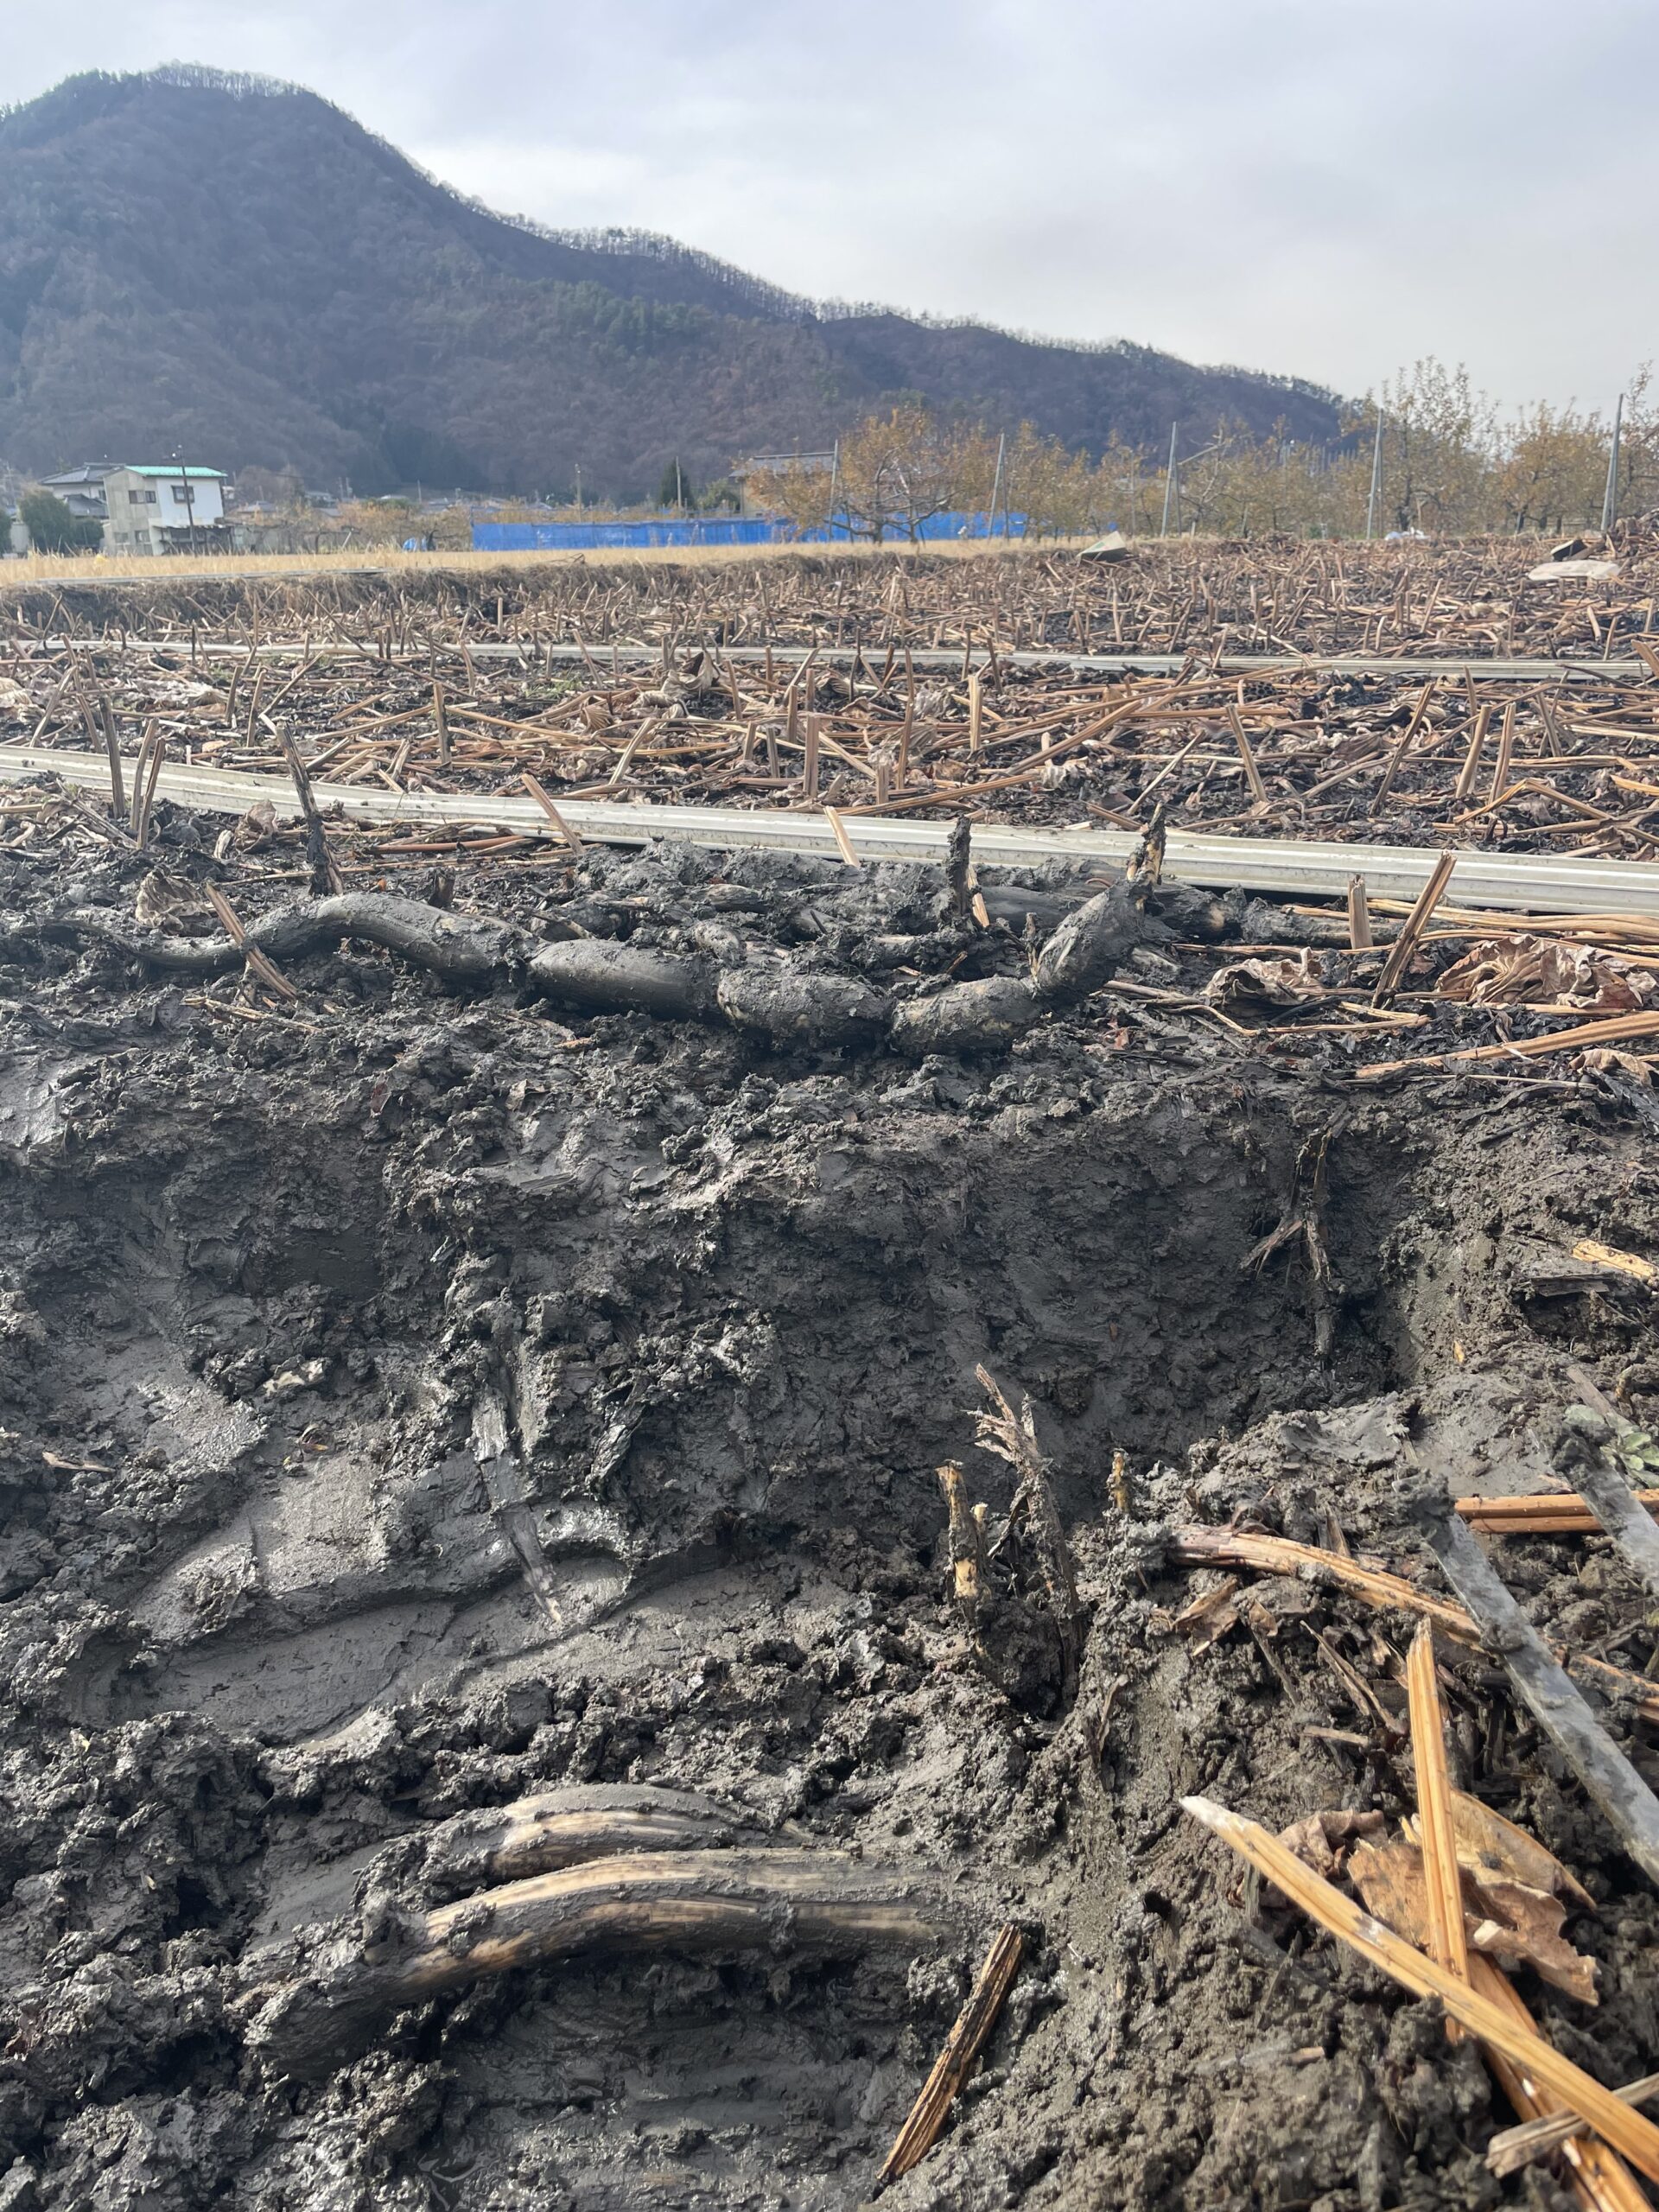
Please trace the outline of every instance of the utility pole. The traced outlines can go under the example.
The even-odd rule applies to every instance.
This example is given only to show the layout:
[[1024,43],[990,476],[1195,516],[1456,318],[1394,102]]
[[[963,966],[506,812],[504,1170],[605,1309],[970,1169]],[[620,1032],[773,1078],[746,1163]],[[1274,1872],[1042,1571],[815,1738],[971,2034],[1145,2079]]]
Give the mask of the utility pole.
[[1173,500],[1178,531],[1179,513],[1176,470],[1178,424],[1172,423],[1160,532],[1160,537],[1167,537]]
[[578,461],[575,465],[575,503],[579,517],[582,510],[582,474],[581,464]]
[[196,550],[195,530],[194,516],[194,502],[188,466],[181,461],[181,479],[183,488],[189,534],[190,550],[193,555]]
[[1616,516],[1618,502],[1618,474],[1622,423],[1623,393],[1618,397],[1611,443],[1609,462],[1604,499],[1601,527],[1604,534],[1610,531]]
[[839,463],[839,438],[835,441],[832,451],[832,467],[830,489],[827,523],[830,537],[833,543],[835,532],[835,508]]
[[675,462],[676,490],[676,506],[682,513],[684,510],[684,494],[683,481],[680,464],[677,455]]
[[1376,513],[1380,493],[1384,416],[1380,408],[1377,412],[1366,524],[1366,537],[1369,541],[1375,536]]
[[995,535],[995,529],[998,495],[1001,488],[1006,446],[1006,433],[1000,433],[999,442],[986,534],[988,537]]

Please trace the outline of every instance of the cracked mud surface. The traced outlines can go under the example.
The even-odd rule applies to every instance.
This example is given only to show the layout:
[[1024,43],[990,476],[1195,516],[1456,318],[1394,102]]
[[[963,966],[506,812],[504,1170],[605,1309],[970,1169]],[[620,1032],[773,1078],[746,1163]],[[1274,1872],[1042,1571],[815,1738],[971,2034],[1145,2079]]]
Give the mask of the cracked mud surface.
[[[1311,1627],[1399,1700],[1376,1649],[1402,1624],[1268,1582],[1283,1632],[1194,1651],[1166,1622],[1204,1584],[1164,1566],[1161,1529],[1242,1509],[1290,1535],[1402,1553],[1397,1493],[1424,1470],[1457,1491],[1541,1488],[1569,1358],[1651,1387],[1643,1307],[1523,1295],[1521,1262],[1587,1234],[1644,1249],[1659,1237],[1651,1141],[1605,1103],[1453,1087],[1377,1096],[1190,1048],[1122,1050],[1090,1007],[982,1061],[778,1052],[725,1031],[626,1015],[571,1020],[352,950],[297,962],[295,1019],[245,1019],[120,957],[30,937],[45,887],[15,873],[0,976],[0,1670],[7,2047],[0,2068],[0,2208],[839,2206],[863,2202],[997,1921],[1027,1929],[1027,1963],[950,2130],[891,2203],[1372,2208],[1548,2202],[1552,2182],[1491,2182],[1478,2148],[1505,2118],[1471,2050],[1239,1879],[1173,1802],[1198,1789],[1276,1827],[1323,1805],[1409,1806],[1401,1742],[1352,1709]],[[442,1817],[568,1782],[661,1783],[721,1798],[766,1829],[930,1869],[963,1908],[964,1936],[909,1960],[648,1959],[524,1971],[401,2017],[361,2060],[298,2088],[264,2074],[245,2049],[238,1970],[263,1947],[350,1916],[372,1859]],[[1033,1400],[1089,1615],[1078,1698],[1065,1708],[1040,1648],[988,1680],[948,1606],[938,1465],[961,1461],[975,1496],[1007,1507],[1008,1471],[969,1445],[976,1364]],[[1555,1847],[1602,1903],[1573,1932],[1604,1963],[1599,2012],[1523,1984],[1561,2046],[1609,2082],[1653,2064],[1659,1914],[1580,1797],[1471,1660],[1457,1662],[1453,1744],[1466,1782]],[[709,855],[591,858],[553,891],[469,884],[479,906],[595,918],[626,898],[682,939],[772,922],[801,887],[723,879]],[[1506,1541],[1503,1571],[1542,1623],[1639,1669],[1653,1651],[1639,1598],[1601,1541]],[[1325,1230],[1340,1290],[1328,1358],[1297,1263],[1241,1264],[1283,1215],[1305,1140],[1333,1128]],[[931,893],[915,870],[818,944],[833,963]],[[131,864],[110,861],[82,895],[131,901]]]

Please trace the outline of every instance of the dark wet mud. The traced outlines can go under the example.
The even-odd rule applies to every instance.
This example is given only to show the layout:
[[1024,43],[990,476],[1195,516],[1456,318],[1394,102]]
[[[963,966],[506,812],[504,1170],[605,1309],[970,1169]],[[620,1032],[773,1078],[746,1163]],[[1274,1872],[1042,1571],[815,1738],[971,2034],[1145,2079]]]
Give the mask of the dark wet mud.
[[[505,985],[452,988],[375,947],[313,951],[290,964],[297,1002],[249,1001],[38,927],[69,892],[15,870],[0,966],[0,1853],[5,1874],[0,2208],[840,2207],[862,2203],[998,1923],[1026,1930],[1026,1960],[988,2051],[939,2146],[884,2200],[903,2208],[1069,2205],[1379,2208],[1556,2202],[1549,2177],[1493,2182],[1478,2152],[1507,2115],[1470,2046],[1448,2050],[1437,2016],[1344,1957],[1181,1820],[1175,1800],[1200,1790],[1277,1827],[1320,1807],[1411,1808],[1397,1661],[1410,1624],[1294,1584],[1260,1586],[1281,1626],[1197,1649],[1168,1624],[1205,1582],[1166,1563],[1168,1526],[1242,1513],[1293,1536],[1407,1554],[1402,1492],[1543,1488],[1571,1359],[1651,1416],[1659,1387],[1643,1302],[1534,1294],[1536,1259],[1587,1235],[1643,1251],[1659,1241],[1659,1169],[1642,1124],[1589,1094],[1353,1090],[1340,1052],[1294,1074],[1081,1006],[978,1058],[783,1047],[723,1025],[561,1011]],[[603,1953],[487,1977],[380,2022],[355,2053],[305,2079],[267,2063],[247,1992],[327,1937],[371,1940],[376,1899],[421,1893],[417,1847],[442,1821],[566,1785],[658,1785],[715,1800],[764,1839],[909,1871],[949,1904],[949,1932],[918,1947],[818,1954],[779,1924],[764,1949]],[[1643,1882],[1480,1660],[1451,1656],[1448,1698],[1461,1783],[1551,1844],[1599,1899],[1572,1935],[1602,1963],[1598,2010],[1521,1980],[1561,2047],[1611,2083],[1653,2064],[1659,1915]],[[944,926],[927,871],[826,903],[821,885],[673,855],[463,885],[457,905],[725,956],[734,931],[759,931],[834,972],[868,972],[872,941]],[[940,1463],[1002,1512],[1012,1475],[972,1444],[976,1366],[1033,1402],[1085,1608],[1076,1695],[1012,1605],[981,1664],[949,1599]],[[1504,1541],[1503,1572],[1543,1627],[1639,1671],[1656,1650],[1643,1599],[1601,1539]],[[1294,1201],[1304,1147],[1329,1135],[1321,1229],[1336,1280],[1324,1300],[1296,1249],[1246,1264]],[[110,860],[72,893],[130,912],[138,863]],[[1357,1710],[1332,1651],[1376,1684],[1385,1711]]]

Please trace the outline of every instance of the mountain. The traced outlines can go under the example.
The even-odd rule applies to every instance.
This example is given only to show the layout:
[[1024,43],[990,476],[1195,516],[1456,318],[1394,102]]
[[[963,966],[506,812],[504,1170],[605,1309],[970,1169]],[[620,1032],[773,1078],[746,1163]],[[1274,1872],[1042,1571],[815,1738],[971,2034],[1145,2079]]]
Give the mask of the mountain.
[[669,240],[624,232],[555,233],[499,216],[448,189],[322,99],[293,86],[175,67],[137,76],[81,75],[0,116],[0,458],[41,472],[92,458],[165,457],[180,449],[222,467],[295,467],[314,485],[349,479],[359,493],[414,481],[566,496],[580,464],[586,493],[634,499],[650,493],[675,454],[697,476],[721,474],[745,451],[812,449],[883,401],[918,392],[940,410],[1011,427],[1021,420],[1096,453],[1112,434],[1160,448],[1178,418],[1187,445],[1207,439],[1222,416],[1320,441],[1338,432],[1333,397],[1306,383],[1192,365],[1139,346],[1067,346],[881,310],[823,309]]

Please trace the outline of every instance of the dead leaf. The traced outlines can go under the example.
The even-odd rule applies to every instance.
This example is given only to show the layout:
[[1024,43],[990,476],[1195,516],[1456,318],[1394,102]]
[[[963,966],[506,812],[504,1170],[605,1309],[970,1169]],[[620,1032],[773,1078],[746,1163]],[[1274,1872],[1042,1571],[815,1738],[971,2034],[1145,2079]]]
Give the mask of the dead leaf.
[[1212,1005],[1255,1004],[1288,1007],[1317,1001],[1325,996],[1323,969],[1319,956],[1313,948],[1306,948],[1298,958],[1250,958],[1222,967],[1211,979],[1205,995]]
[[1478,940],[1463,957],[1442,973],[1435,987],[1437,996],[1476,1006],[1539,1001],[1571,1004],[1587,1011],[1614,1013],[1640,1009],[1659,1002],[1659,988],[1651,974],[1599,949],[1562,941],[1519,935]]
[[1357,1842],[1349,1857],[1346,1875],[1368,1912],[1409,1943],[1421,1949],[1428,1936],[1428,1912],[1421,1855],[1415,1846],[1401,1840],[1374,1844],[1363,1840]]
[[41,1457],[44,1464],[54,1471],[69,1472],[91,1472],[107,1474],[114,1471],[107,1466],[82,1459],[70,1459],[43,1447]]
[[1596,1984],[1599,1962],[1578,1951],[1560,1936],[1567,1912],[1559,1898],[1519,1884],[1508,1882],[1470,1883],[1465,1887],[1486,1916],[1470,1911],[1470,1944],[1507,1965],[1522,1963],[1532,1966],[1545,1980],[1579,2001],[1593,2006],[1599,2001]]
[[278,824],[276,809],[270,800],[261,799],[251,807],[234,824],[232,836],[238,849],[246,849],[257,844],[272,835]]
[[1313,1814],[1281,1830],[1277,1840],[1316,1872],[1329,1879],[1342,1871],[1346,1853],[1363,1839],[1380,1836],[1385,1830],[1385,1817],[1377,1811],[1327,1810]]
[[1236,1576],[1228,1576],[1215,1588],[1191,1602],[1169,1622],[1169,1631],[1187,1636],[1195,1652],[1202,1651],[1230,1632],[1237,1623],[1238,1614],[1232,1599],[1239,1586]]
[[1452,1795],[1452,1817],[1459,1865],[1484,1885],[1495,1882],[1510,1882],[1567,1899],[1593,1912],[1596,1902],[1586,1888],[1541,1842],[1475,1797],[1454,1789]]
[[156,926],[189,916],[206,916],[211,911],[193,886],[167,874],[162,869],[154,868],[140,882],[136,897],[136,918],[142,925]]
[[1571,1064],[1576,1071],[1618,1074],[1644,1087],[1651,1087],[1652,1077],[1649,1063],[1639,1056],[1611,1047],[1592,1047],[1574,1056]]

